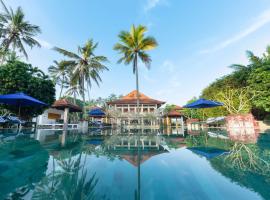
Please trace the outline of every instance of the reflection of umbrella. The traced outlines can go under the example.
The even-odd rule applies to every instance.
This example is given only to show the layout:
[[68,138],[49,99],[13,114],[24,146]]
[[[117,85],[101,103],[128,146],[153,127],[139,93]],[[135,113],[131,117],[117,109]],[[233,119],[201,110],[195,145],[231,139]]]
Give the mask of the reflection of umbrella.
[[19,106],[19,114],[20,116],[20,112],[21,106],[47,106],[47,104],[34,98],[23,93],[14,93],[16,94],[12,94],[0,95],[0,103],[12,105],[17,106]]
[[223,106],[223,103],[215,101],[208,100],[201,98],[202,99],[198,99],[197,101],[191,103],[184,106],[184,108],[210,108],[214,107]]
[[207,158],[207,159],[211,159],[224,154],[228,154],[228,151],[221,149],[214,148],[210,147],[191,147],[193,148],[188,148],[189,150],[198,155],[200,155]]

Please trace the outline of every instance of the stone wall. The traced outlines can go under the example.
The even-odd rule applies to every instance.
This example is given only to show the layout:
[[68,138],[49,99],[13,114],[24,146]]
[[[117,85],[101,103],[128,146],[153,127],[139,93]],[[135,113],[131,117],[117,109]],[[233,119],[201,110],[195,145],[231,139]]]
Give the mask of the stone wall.
[[259,134],[259,125],[257,121],[254,118],[252,114],[236,114],[234,115],[230,115],[226,117],[226,127],[228,134],[229,138],[233,140],[245,142],[256,142]]

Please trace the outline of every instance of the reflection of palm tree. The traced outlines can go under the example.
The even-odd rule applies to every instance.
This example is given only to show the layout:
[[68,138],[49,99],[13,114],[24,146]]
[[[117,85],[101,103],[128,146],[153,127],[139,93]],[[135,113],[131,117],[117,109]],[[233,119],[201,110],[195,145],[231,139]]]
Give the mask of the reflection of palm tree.
[[235,143],[231,150],[229,155],[226,158],[226,160],[230,160],[229,161],[232,166],[242,170],[246,170],[258,172],[264,174],[266,174],[270,172],[270,163],[261,158],[258,154],[258,150],[256,146],[254,145],[249,145],[242,143]]
[[36,188],[33,195],[33,199],[67,199],[65,200],[85,199],[90,200],[95,199],[95,188],[98,182],[98,178],[96,178],[96,174],[91,175],[91,177],[87,178],[88,173],[84,167],[85,162],[81,166],[81,158],[82,154],[81,152],[77,158],[71,157],[72,153],[70,151],[70,157],[67,159],[59,159],[57,164],[62,168],[56,171],[54,166],[53,170]]

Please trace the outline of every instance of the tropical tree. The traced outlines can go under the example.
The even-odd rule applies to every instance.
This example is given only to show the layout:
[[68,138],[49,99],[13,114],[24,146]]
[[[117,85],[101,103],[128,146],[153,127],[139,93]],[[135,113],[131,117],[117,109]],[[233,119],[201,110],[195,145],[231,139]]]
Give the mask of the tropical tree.
[[77,96],[78,96],[83,92],[81,91],[80,90],[80,86],[76,84],[72,85],[70,85],[70,86],[67,90],[65,94],[69,96],[73,97],[74,104],[76,104],[76,100]]
[[48,69],[49,73],[51,76],[54,82],[54,83],[59,85],[61,89],[60,92],[60,99],[62,96],[63,89],[65,86],[65,88],[69,86],[69,82],[68,75],[70,71],[70,62],[64,61],[59,61],[61,62],[54,61],[54,65],[50,66]]
[[0,29],[1,49],[2,55],[5,55],[5,52],[9,51],[10,47],[12,47],[12,51],[18,50],[18,51],[23,53],[26,58],[28,58],[28,56],[24,46],[24,44],[28,45],[31,48],[36,47],[34,46],[40,47],[40,46],[39,42],[34,38],[37,34],[41,33],[39,26],[35,25],[32,24],[25,20],[25,16],[21,7],[18,7],[14,12],[12,8],[8,9],[5,5],[2,0],[0,0],[1,3],[4,10],[4,12],[0,14]]
[[69,58],[70,59],[65,61],[68,62],[70,67],[71,67],[72,73],[71,81],[74,82],[78,83],[79,87],[82,92],[82,97],[85,104],[85,91],[87,86],[90,87],[92,86],[92,82],[94,82],[98,85],[102,80],[100,76],[100,72],[101,72],[109,69],[103,64],[108,61],[106,57],[104,56],[96,56],[94,53],[98,45],[98,43],[93,43],[95,42],[91,39],[87,41],[85,45],[81,47],[80,45],[78,48],[78,52],[74,53],[58,47],[55,47],[54,50],[60,53]]
[[139,90],[138,69],[138,59],[139,59],[145,64],[147,68],[150,68],[151,61],[152,61],[150,57],[146,52],[146,51],[151,50],[157,47],[157,42],[154,37],[149,36],[147,37],[146,38],[145,33],[148,29],[144,26],[140,25],[136,27],[133,25],[131,28],[130,32],[126,31],[121,31],[119,35],[118,35],[120,42],[116,44],[115,43],[114,50],[115,50],[119,52],[122,56],[118,61],[118,63],[120,63],[125,62],[123,63],[127,65],[131,63],[132,63],[133,67],[133,72],[136,76],[136,80],[137,100],[137,109],[139,106]]
[[[8,94],[20,92],[23,92],[31,96],[44,102],[49,106],[52,105],[55,100],[55,87],[53,83],[49,78],[44,72],[37,68],[29,64],[16,60],[10,61],[5,64],[0,66],[0,94]],[[29,119],[37,116],[43,113],[46,107],[39,107],[25,106],[21,108],[20,115],[22,118]],[[14,106],[3,105],[2,107],[8,110],[13,113],[18,113],[18,107]]]

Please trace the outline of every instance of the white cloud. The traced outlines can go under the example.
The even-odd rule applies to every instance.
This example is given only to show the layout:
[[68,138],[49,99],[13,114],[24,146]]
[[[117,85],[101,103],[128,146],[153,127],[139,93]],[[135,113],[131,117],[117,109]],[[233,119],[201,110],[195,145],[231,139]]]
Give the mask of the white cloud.
[[162,64],[160,68],[162,72],[166,72],[173,73],[175,72],[176,68],[175,64],[171,61],[169,60],[165,60]]
[[153,9],[159,5],[164,4],[168,4],[167,0],[147,0],[145,5],[144,7],[144,11],[147,12]]
[[220,43],[215,46],[211,48],[205,49],[200,51],[201,54],[205,54],[218,51],[225,48],[230,45],[237,42],[242,39],[255,32],[265,25],[269,23],[270,21],[270,9],[265,11],[260,15],[258,16],[250,26],[233,36]]

